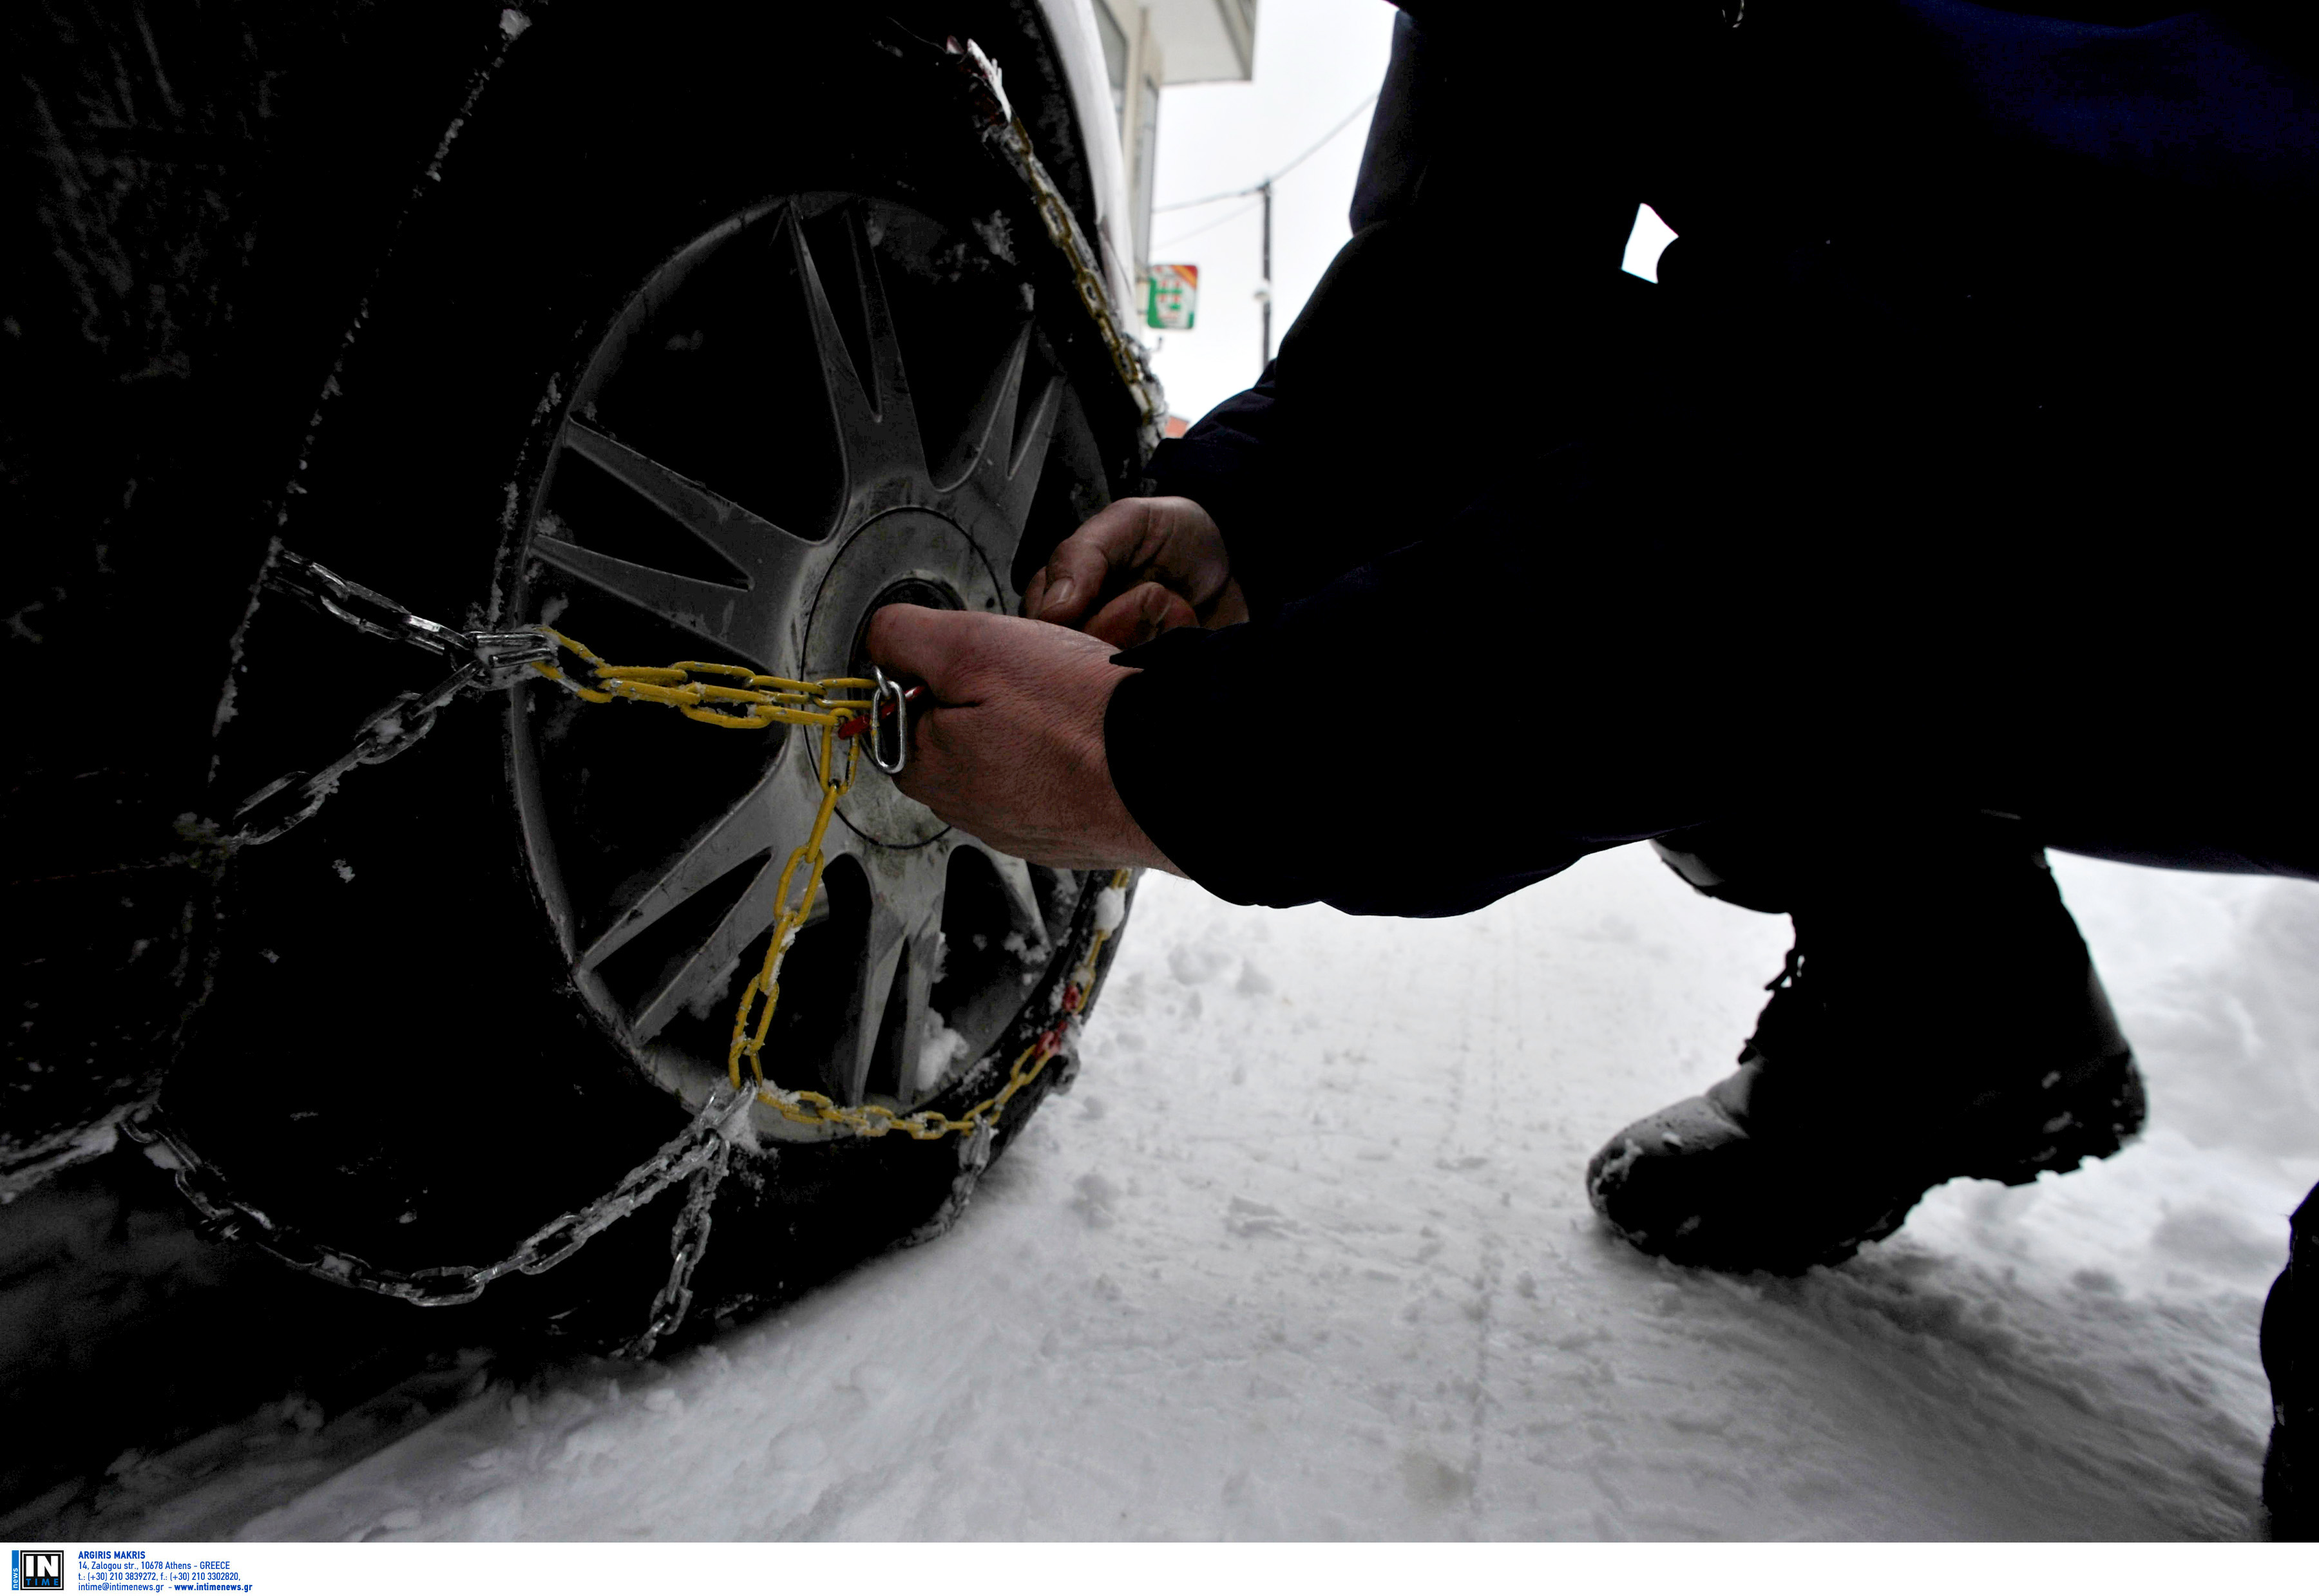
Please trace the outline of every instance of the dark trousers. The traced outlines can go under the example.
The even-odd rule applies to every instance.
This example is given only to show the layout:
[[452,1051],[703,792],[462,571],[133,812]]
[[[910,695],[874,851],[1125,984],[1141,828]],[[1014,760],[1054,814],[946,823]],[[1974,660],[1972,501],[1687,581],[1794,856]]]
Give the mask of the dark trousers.
[[2275,1539],[2319,1540],[2319,1188],[2314,1188],[2293,1215],[2288,1263],[2269,1294],[2262,1320],[2261,1357],[2274,1398],[2274,1426],[2264,1473],[2263,1492]]

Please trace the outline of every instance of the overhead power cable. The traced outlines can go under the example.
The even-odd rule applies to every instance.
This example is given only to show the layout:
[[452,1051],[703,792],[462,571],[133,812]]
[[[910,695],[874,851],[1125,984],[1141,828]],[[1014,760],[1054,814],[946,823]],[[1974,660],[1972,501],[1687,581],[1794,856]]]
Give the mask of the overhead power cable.
[[1250,202],[1250,203],[1154,246],[1154,249],[1171,249],[1181,243],[1205,232],[1223,226],[1251,212],[1263,203],[1259,198]]
[[1254,194],[1295,168],[1331,142],[1376,102],[1379,95],[1373,92],[1354,107],[1322,138],[1283,167],[1255,185],[1200,198],[1154,207],[1154,214],[1192,208],[1229,199],[1244,197]]

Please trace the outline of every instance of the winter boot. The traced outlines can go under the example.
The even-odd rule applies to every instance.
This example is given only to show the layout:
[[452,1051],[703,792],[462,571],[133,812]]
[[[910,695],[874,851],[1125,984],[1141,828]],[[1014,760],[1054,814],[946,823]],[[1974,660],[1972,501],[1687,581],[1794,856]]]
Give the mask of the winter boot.
[[2274,1421],[2264,1468],[2262,1495],[2274,1540],[2319,1540],[2319,1189],[2313,1190],[2292,1217],[2289,1260],[2267,1298],[2260,1330],[2261,1358],[2272,1388]]
[[[1837,1260],[1896,1230],[1926,1189],[1959,1176],[2019,1184],[2114,1152],[2143,1125],[2145,1096],[2130,1050],[2041,853],[2013,825],[1978,820],[1909,841],[1907,870],[1866,874],[1842,861],[1863,852],[1692,832],[1660,850],[1672,867],[1708,895],[1793,916],[1797,942],[1731,1077],[1622,1130],[1591,1161],[1586,1182],[1594,1208],[1629,1242],[1679,1263],[1727,1269],[1791,1272]],[[1889,858],[1902,852],[1887,841],[1868,850]]]

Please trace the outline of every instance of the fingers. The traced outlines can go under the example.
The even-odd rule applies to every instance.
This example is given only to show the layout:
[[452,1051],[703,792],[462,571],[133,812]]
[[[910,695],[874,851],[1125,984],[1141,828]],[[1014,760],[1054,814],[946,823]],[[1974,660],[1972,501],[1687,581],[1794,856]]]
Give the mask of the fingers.
[[936,689],[936,701],[912,718],[912,757],[895,785],[949,824],[1005,852],[1064,869],[1165,860],[1127,813],[1109,778],[1102,726],[1112,690],[1130,672],[1109,663],[1113,645],[1091,635],[1024,618],[897,605],[872,617],[868,650],[880,666],[920,676]]
[[932,698],[943,703],[971,702],[971,691],[967,680],[971,665],[973,622],[988,618],[907,604],[893,604],[879,609],[872,617],[865,643],[871,658],[890,674],[923,681]]
[[874,612],[865,639],[869,658],[889,673],[924,682],[933,701],[946,707],[968,707],[983,701],[994,689],[1027,672],[1060,667],[1059,662],[1107,661],[1113,648],[1090,635],[1020,618],[972,611],[952,611],[897,602]]
[[1143,500],[1127,500],[1114,502],[1090,518],[1056,547],[1045,566],[1033,578],[1025,597],[1024,613],[1028,618],[1076,627],[1098,606],[1115,568],[1130,566],[1144,534]]
[[1183,597],[1154,582],[1146,582],[1106,605],[1083,629],[1089,635],[1123,650],[1151,640],[1169,630],[1199,624],[1196,615]]
[[1210,614],[1220,605],[1242,611],[1221,531],[1202,507],[1187,498],[1123,499],[1099,512],[1060,545],[1026,588],[1024,615],[1061,626],[1087,628],[1092,617],[1142,582],[1155,582],[1183,598],[1190,623],[1223,624]]
[[1237,579],[1228,579],[1214,598],[1196,613],[1199,625],[1213,629],[1244,623],[1250,619],[1251,613],[1243,591]]
[[938,708],[920,710],[910,721],[911,746],[904,771],[890,778],[894,785],[907,797],[933,807],[951,783],[951,757],[943,730],[936,726],[943,713]]

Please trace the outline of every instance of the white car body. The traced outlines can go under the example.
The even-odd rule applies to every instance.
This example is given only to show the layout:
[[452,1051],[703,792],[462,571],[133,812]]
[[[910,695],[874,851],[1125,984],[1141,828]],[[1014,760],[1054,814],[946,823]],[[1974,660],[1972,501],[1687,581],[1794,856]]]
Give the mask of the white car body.
[[1040,0],[1040,9],[1052,36],[1084,142],[1096,209],[1096,227],[1106,286],[1114,301],[1115,317],[1123,329],[1132,325],[1133,292],[1130,262],[1132,258],[1131,200],[1125,164],[1091,0]]

